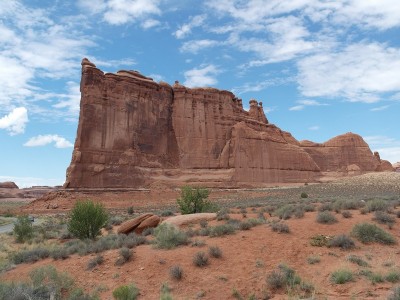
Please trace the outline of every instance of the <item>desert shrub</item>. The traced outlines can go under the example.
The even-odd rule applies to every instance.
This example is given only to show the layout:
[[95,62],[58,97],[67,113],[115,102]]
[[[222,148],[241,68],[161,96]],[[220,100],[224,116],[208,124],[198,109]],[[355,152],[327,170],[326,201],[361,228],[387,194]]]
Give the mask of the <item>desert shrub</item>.
[[177,203],[182,214],[188,214],[206,212],[215,210],[215,206],[207,199],[209,195],[209,190],[200,188],[193,188],[189,186],[184,186],[181,190],[181,197],[177,199]]
[[221,258],[222,256],[222,250],[217,246],[210,246],[209,248],[209,252],[210,256],[214,257],[215,258]]
[[201,220],[199,223],[201,228],[206,228],[208,226],[208,222],[205,220]]
[[355,243],[354,242],[351,238],[344,234],[336,236],[328,242],[328,246],[331,247],[338,247],[345,250],[352,249],[355,247]]
[[327,203],[323,203],[319,206],[318,211],[322,212],[325,211],[332,211],[333,209],[333,204],[329,202],[325,202]]
[[130,206],[129,208],[128,206],[127,212],[130,216],[131,215],[134,213],[134,210],[132,206]]
[[336,200],[333,204],[333,209],[338,212],[342,210],[354,210],[359,209],[362,203],[360,201],[356,200]]
[[54,259],[55,260],[59,260],[59,259],[63,260],[69,257],[69,253],[67,248],[54,248],[50,253],[50,257]]
[[206,253],[201,251],[202,252],[198,252],[194,255],[193,260],[194,265],[198,267],[203,267],[207,265],[208,265],[208,257]]
[[217,237],[232,234],[235,232],[235,228],[233,225],[227,224],[221,224],[210,228],[209,236],[212,237]]
[[259,218],[250,218],[247,220],[245,221],[247,222],[252,226],[250,227],[254,227],[264,223],[264,220],[263,220]]
[[50,254],[49,250],[45,248],[34,248],[36,249],[29,250],[25,250],[18,252],[17,253],[13,255],[12,260],[14,264],[18,264],[31,262],[35,262],[39,260],[47,258]]
[[272,223],[271,227],[274,232],[283,233],[289,233],[290,231],[289,226],[287,224],[279,222],[275,222],[277,223]]
[[333,224],[337,222],[337,220],[335,216],[331,213],[328,211],[321,211],[323,212],[319,212],[316,219],[318,223],[325,224]]
[[180,280],[181,280],[183,276],[183,269],[178,265],[176,265],[171,267],[169,273],[170,271],[170,275],[173,279]]
[[400,286],[396,286],[398,287],[394,287],[391,291],[391,292],[388,297],[387,300],[399,300],[400,298]]
[[114,225],[118,225],[122,224],[123,220],[120,216],[112,216],[109,220],[109,224]]
[[391,228],[395,222],[395,218],[389,214],[383,211],[375,211],[374,216],[374,220],[375,220],[379,223],[388,225]]
[[396,242],[395,238],[393,236],[374,224],[366,223],[359,223],[361,224],[356,224],[353,228],[351,234],[362,243],[366,244],[375,242],[383,244],[395,244]]
[[87,270],[91,270],[97,266],[102,264],[104,261],[104,260],[103,256],[99,255],[96,255],[94,258],[89,260],[87,266]]
[[16,223],[14,224],[13,233],[16,238],[16,241],[20,243],[24,242],[31,239],[33,236],[33,232],[32,223],[29,218],[29,217],[25,215],[23,216],[19,216],[17,219]]
[[367,275],[368,278],[373,284],[380,283],[384,282],[384,276],[383,278],[382,274],[376,273],[370,273],[368,277]]
[[390,271],[386,276],[385,274],[385,280],[389,282],[394,283],[400,282],[400,271],[398,270],[394,270]]
[[210,235],[211,229],[210,227],[203,227],[205,228],[200,228],[200,230],[198,232],[199,235],[202,236],[206,236]]
[[293,213],[296,218],[300,218],[304,217],[305,211],[305,209],[301,206],[297,206],[294,211],[294,213]]
[[271,289],[276,290],[284,287],[293,288],[297,285],[300,285],[301,281],[301,279],[296,273],[293,269],[284,264],[280,264],[277,269],[272,271],[272,272],[267,275],[267,284]]
[[293,205],[287,204],[285,205],[280,207],[273,212],[273,214],[281,219],[285,220],[290,219],[293,214],[295,209]]
[[192,247],[201,247],[205,245],[206,244],[204,240],[196,240],[198,239],[194,240],[191,244]]
[[174,212],[171,210],[163,210],[160,215],[163,217],[172,216],[174,215]]
[[148,236],[153,234],[154,232],[154,228],[152,227],[148,227],[144,229],[141,235],[144,236]]
[[356,264],[362,267],[369,267],[370,265],[364,260],[360,257],[356,255],[348,255],[346,259],[351,262]]
[[366,202],[366,208],[368,211],[369,212],[382,211],[386,211],[388,207],[388,202],[384,200],[380,199],[374,199]]
[[315,264],[320,262],[321,260],[322,259],[318,256],[309,256],[307,259],[308,264]]
[[305,205],[301,207],[303,207],[305,212],[311,212],[315,211],[315,205],[313,204],[305,204]]
[[399,218],[400,218],[400,211],[399,209],[396,213],[396,217]]
[[180,245],[183,245],[188,243],[188,238],[185,232],[180,231],[180,230],[173,225],[166,223],[164,223],[160,225],[154,230],[155,242],[156,247],[163,249],[171,249],[176,247]]
[[230,218],[229,213],[229,209],[225,208],[221,209],[217,212],[217,219],[218,221],[225,220],[229,220]]
[[133,256],[133,251],[126,247],[124,247],[119,250],[119,255],[120,255],[117,260],[116,259],[115,265],[120,266],[131,260],[132,256]]
[[80,201],[76,202],[70,213],[70,219],[68,223],[68,230],[75,236],[80,239],[93,239],[97,237],[100,233],[100,229],[107,223],[108,217],[107,213],[103,205],[99,203],[95,203],[89,200],[87,201]]
[[329,241],[334,237],[325,235],[318,234],[320,235],[316,235],[312,237],[311,236],[310,243],[313,247],[314,246],[320,247],[327,246]]
[[308,194],[306,192],[302,192],[300,196],[302,198],[308,198]]
[[239,229],[242,230],[250,230],[252,227],[251,223],[247,221],[243,221],[239,223]]
[[350,211],[346,210],[344,211],[342,211],[342,216],[345,218],[351,218],[352,217],[352,213]]
[[169,286],[167,282],[163,282],[160,288],[160,300],[173,300],[173,299],[170,293],[171,292],[171,288]]
[[345,269],[341,269],[332,273],[330,277],[331,281],[336,284],[343,284],[353,280],[353,273],[349,270]]
[[132,284],[128,285],[123,285],[117,288],[113,291],[113,295],[114,299],[119,300],[136,300],[139,295],[139,290],[133,282]]

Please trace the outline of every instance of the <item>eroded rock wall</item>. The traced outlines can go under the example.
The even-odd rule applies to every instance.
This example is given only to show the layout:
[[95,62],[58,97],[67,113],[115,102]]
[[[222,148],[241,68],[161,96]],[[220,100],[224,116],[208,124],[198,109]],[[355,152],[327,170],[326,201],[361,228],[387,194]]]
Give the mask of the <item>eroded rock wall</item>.
[[388,168],[387,164],[383,165],[371,152],[367,144],[358,135],[348,134],[333,139],[323,144],[308,142],[299,142],[290,134],[269,123],[264,113],[261,102],[251,99],[249,112],[243,109],[242,101],[230,92],[209,88],[186,88],[177,82],[172,86],[166,83],[157,83],[135,71],[120,71],[115,74],[105,74],[85,58],[82,62],[81,96],[81,107],[77,135],[71,164],[67,171],[66,187],[77,188],[113,188],[144,187],[159,183],[177,186],[188,183],[219,187],[233,187],[290,182],[309,182],[317,180],[323,171],[335,171],[354,168],[362,172]]

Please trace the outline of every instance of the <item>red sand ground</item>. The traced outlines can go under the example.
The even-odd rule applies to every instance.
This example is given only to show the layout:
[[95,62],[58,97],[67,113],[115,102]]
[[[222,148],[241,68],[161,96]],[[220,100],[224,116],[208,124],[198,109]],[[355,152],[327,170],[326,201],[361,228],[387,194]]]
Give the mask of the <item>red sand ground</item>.
[[[337,269],[345,267],[356,272],[362,268],[345,260],[348,254],[356,254],[366,260],[366,256],[372,258],[367,262],[372,266],[371,270],[385,274],[393,267],[384,267],[384,263],[393,262],[395,267],[400,267],[400,246],[384,246],[376,244],[366,245],[357,242],[357,249],[345,251],[338,248],[314,247],[309,244],[310,237],[317,234],[335,235],[342,234],[349,234],[353,225],[365,221],[372,221],[373,214],[361,215],[359,211],[353,211],[353,218],[346,219],[337,213],[338,223],[331,225],[323,225],[316,222],[316,212],[307,212],[304,218],[286,220],[291,232],[287,234],[274,233],[268,225],[260,225],[248,231],[239,231],[232,235],[218,238],[200,237],[192,238],[206,241],[206,246],[200,247],[182,246],[172,250],[163,250],[155,249],[150,245],[142,245],[134,248],[134,259],[121,267],[113,266],[118,256],[118,250],[103,252],[105,262],[91,271],[86,271],[86,265],[94,255],[80,257],[75,255],[63,261],[44,260],[37,263],[21,265],[1,276],[1,280],[20,280],[27,277],[30,270],[48,264],[54,265],[58,270],[68,272],[84,290],[90,291],[101,285],[109,289],[101,294],[101,299],[112,299],[112,291],[118,286],[134,282],[140,290],[140,299],[159,299],[161,285],[165,282],[169,283],[174,299],[197,299],[203,294],[202,299],[236,299],[231,295],[234,288],[242,294],[245,299],[253,292],[260,300],[266,287],[266,275],[278,266],[282,262],[295,269],[302,279],[313,284],[316,288],[315,299],[386,299],[393,284],[381,283],[374,285],[363,276],[357,276],[354,282],[338,285],[330,282],[330,274]],[[197,251],[207,251],[209,246],[219,246],[223,253],[223,259],[210,258],[210,264],[203,268],[195,267],[191,261]],[[183,268],[184,276],[181,281],[173,280],[169,275],[169,268],[177,264]],[[283,290],[272,292],[273,299],[288,299],[288,295]],[[307,263],[307,256],[319,255],[322,262],[311,265]],[[400,241],[400,225],[398,221],[390,232]],[[247,217],[253,217],[248,208]],[[262,262],[261,266],[256,263]]]

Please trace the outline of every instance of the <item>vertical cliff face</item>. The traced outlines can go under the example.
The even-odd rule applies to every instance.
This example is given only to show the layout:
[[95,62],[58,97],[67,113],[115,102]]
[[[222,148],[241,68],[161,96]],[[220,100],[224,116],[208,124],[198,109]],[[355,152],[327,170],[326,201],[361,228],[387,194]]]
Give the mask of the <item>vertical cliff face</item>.
[[82,62],[81,97],[81,107],[77,135],[71,164],[67,171],[66,187],[74,187],[108,188],[115,187],[142,187],[157,182],[178,186],[187,182],[213,186],[226,186],[233,187],[252,184],[258,185],[281,182],[306,182],[315,180],[321,175],[321,171],[342,171],[350,166],[363,172],[390,168],[382,163],[371,152],[368,146],[360,136],[349,134],[335,138],[323,144],[317,144],[310,142],[299,142],[288,133],[269,123],[264,113],[261,103],[251,99],[249,112],[244,110],[241,99],[236,98],[231,92],[208,88],[189,89],[176,82],[172,87],[165,83],[157,83],[135,71],[120,71],[115,74],[105,74],[85,58]]

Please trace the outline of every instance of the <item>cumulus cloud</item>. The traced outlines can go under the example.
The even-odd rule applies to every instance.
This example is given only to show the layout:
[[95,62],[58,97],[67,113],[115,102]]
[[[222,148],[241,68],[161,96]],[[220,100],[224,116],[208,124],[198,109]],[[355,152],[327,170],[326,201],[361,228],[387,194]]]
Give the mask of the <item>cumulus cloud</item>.
[[9,114],[1,118],[0,119],[0,129],[4,129],[8,131],[10,135],[15,135],[24,133],[26,124],[28,121],[28,116],[27,109],[24,107],[20,107],[13,109]]
[[184,72],[185,81],[184,84],[185,85],[189,87],[196,87],[211,86],[216,84],[217,82],[216,75],[220,73],[221,72],[215,65],[209,64],[211,65],[202,66],[199,68],[195,68]]
[[73,147],[73,144],[64,138],[58,135],[39,135],[29,139],[24,145],[24,146],[29,147],[35,147],[44,146],[53,143],[56,148],[66,148]]
[[191,33],[193,28],[201,26],[204,22],[206,18],[206,16],[204,15],[200,15],[192,17],[191,17],[189,22],[180,26],[181,27],[172,34],[178,39],[181,39],[186,37]]

